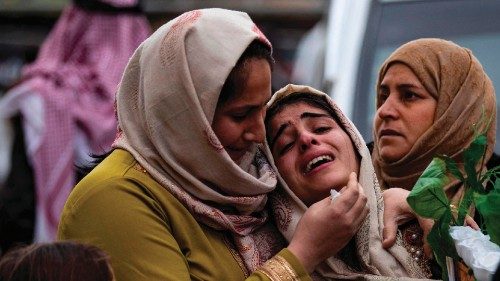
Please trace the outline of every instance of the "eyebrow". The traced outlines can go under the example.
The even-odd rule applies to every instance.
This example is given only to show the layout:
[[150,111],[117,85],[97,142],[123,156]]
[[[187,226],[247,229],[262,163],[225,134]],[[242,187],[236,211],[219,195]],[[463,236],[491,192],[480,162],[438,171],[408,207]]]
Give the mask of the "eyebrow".
[[[397,85],[398,90],[399,89],[404,88],[402,89],[407,88],[417,88],[417,89],[421,88],[421,87],[415,84],[409,83],[403,83],[405,84],[401,84]],[[382,84],[381,83],[380,88],[383,88],[386,89],[390,87],[386,84]]]
[[[300,115],[300,119],[316,118],[320,118],[325,117],[333,119],[329,114],[320,113],[306,112],[305,112]],[[288,122],[281,125],[280,126],[276,134],[273,138],[270,145],[272,150],[276,141],[282,134],[286,128],[290,126],[290,122]]]
[[270,101],[271,97],[270,97],[262,103],[260,104],[247,105],[237,106],[231,109],[233,110],[237,110],[254,109],[259,108],[264,106],[264,108],[269,101]]

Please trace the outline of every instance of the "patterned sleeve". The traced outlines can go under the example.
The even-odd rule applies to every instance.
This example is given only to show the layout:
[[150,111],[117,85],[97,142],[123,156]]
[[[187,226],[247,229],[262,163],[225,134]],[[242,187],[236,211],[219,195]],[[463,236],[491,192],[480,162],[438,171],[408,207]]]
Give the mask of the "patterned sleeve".
[[301,264],[293,254],[289,250],[285,248],[272,258],[266,262],[255,272],[246,280],[260,280],[283,281],[311,281],[312,279]]

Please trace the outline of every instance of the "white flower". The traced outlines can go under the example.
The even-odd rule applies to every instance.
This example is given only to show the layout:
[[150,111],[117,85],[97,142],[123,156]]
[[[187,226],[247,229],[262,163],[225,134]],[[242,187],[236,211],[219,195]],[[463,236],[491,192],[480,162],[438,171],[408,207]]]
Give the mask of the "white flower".
[[452,226],[450,229],[450,234],[454,241],[457,252],[466,264],[473,270],[475,278],[479,281],[487,281],[491,280],[500,262],[500,247],[491,241],[488,235],[481,234],[481,231],[475,230],[469,227],[459,226]]

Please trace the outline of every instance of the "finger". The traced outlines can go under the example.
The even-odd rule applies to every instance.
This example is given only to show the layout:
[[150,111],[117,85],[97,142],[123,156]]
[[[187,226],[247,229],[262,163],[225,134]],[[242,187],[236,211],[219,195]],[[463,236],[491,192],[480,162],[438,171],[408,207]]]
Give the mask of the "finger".
[[473,218],[468,215],[467,215],[465,219],[465,225],[470,227],[475,230],[479,230],[480,229],[478,225]]
[[424,238],[424,242],[423,247],[424,254],[427,259],[432,259],[433,255],[433,253],[429,243],[428,243],[426,238]]
[[384,220],[383,237],[382,246],[386,249],[391,247],[395,244],[398,227],[398,226],[397,222],[395,218],[391,216],[389,217],[384,214]]
[[427,238],[435,222],[431,219],[427,219],[419,217],[417,217],[418,219],[419,224],[423,231],[423,247],[424,253],[427,258],[431,258],[433,257],[433,253],[429,243],[428,242]]
[[340,192],[341,192],[341,196],[338,197],[335,202],[334,207],[340,208],[339,209],[339,211],[346,212],[348,212],[356,203],[360,195],[360,193],[357,182],[356,175],[355,173],[351,173],[349,177],[348,185],[344,187]]
[[360,194],[356,202],[351,209],[347,211],[345,215],[346,215],[347,219],[352,222],[353,226],[353,228],[358,229],[368,214],[369,212],[369,207],[367,203],[367,199],[366,196]]

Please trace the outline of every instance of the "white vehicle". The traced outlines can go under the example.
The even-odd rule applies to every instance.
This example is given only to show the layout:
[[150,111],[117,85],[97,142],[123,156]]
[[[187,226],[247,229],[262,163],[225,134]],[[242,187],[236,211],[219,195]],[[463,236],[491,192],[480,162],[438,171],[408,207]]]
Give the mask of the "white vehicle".
[[[322,62],[315,66],[323,71],[308,71],[312,75],[320,75],[323,79],[295,80],[299,83],[309,83],[327,92],[354,122],[366,141],[372,141],[372,122],[375,111],[375,85],[379,67],[387,56],[402,44],[414,39],[428,37],[436,37],[450,40],[473,51],[490,77],[497,91],[497,101],[500,94],[500,0],[347,0],[332,0],[330,7],[328,21],[310,34],[323,32],[326,36],[317,36],[309,41],[317,41],[321,38],[326,41],[323,52],[319,56]],[[296,71],[307,69],[306,65],[315,62],[310,58],[301,63],[299,59]],[[500,146],[496,145],[496,153],[500,152]],[[497,124],[500,124],[500,115],[497,115]],[[497,140],[500,136],[500,130],[497,130]]]

